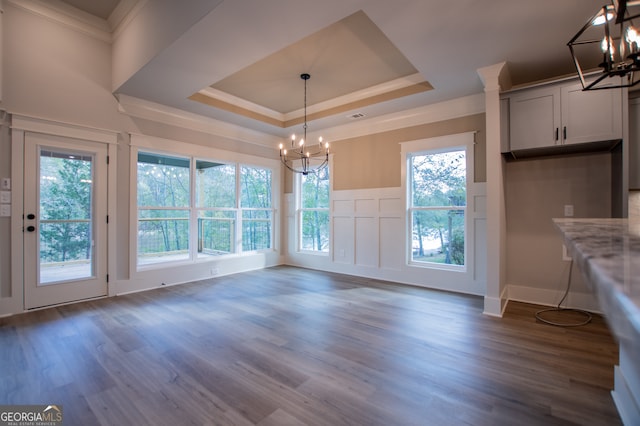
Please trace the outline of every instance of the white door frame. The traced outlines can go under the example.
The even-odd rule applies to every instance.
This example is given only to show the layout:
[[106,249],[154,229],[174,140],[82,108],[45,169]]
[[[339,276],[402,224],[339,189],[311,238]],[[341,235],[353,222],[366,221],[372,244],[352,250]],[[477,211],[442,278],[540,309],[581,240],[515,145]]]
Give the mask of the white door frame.
[[[25,134],[24,207],[26,215],[23,220],[24,258],[24,297],[25,309],[31,309],[81,300],[107,296],[107,205],[106,194],[108,174],[107,155],[107,144],[28,132]],[[43,153],[69,155],[73,158],[91,159],[91,208],[90,213],[91,266],[90,271],[80,270],[81,274],[74,278],[69,276],[69,272],[74,270],[66,267],[59,272],[66,271],[67,277],[61,276],[53,281],[51,275],[46,283],[42,283],[44,269],[41,262],[42,222],[44,212],[40,211],[42,204],[41,180]],[[55,268],[47,268],[51,273]]]
[[100,142],[108,144],[109,169],[108,178],[107,201],[107,213],[109,217],[109,224],[107,234],[107,272],[110,277],[108,285],[108,296],[116,295],[116,288],[113,284],[116,267],[116,234],[117,166],[116,157],[119,132],[76,125],[32,117],[23,115],[13,114],[11,122],[12,135],[11,150],[12,154],[11,167],[12,190],[11,201],[11,250],[12,254],[11,265],[11,293],[5,297],[0,297],[0,314],[13,314],[25,311],[24,298],[24,272],[23,239],[22,218],[24,214],[24,184],[23,180],[25,132],[31,132],[66,137],[95,142]]

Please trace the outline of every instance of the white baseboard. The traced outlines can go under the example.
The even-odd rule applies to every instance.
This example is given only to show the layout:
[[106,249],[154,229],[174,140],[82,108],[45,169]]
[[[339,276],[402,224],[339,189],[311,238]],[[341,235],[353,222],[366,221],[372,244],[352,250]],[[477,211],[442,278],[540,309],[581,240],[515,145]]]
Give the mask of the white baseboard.
[[[508,285],[508,300],[547,306],[557,306],[564,294],[564,290],[543,289],[539,288],[514,285]],[[592,293],[576,292],[570,291],[561,306],[565,308],[581,309],[589,312],[600,313],[599,305],[596,298]]]

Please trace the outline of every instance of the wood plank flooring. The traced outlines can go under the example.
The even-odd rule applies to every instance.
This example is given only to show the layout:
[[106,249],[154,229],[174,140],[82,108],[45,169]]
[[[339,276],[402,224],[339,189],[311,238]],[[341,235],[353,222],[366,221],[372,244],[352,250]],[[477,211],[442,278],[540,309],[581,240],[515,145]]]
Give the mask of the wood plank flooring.
[[482,298],[415,288],[381,281],[289,267],[278,267],[124,296],[57,307],[0,319],[0,404],[62,404],[65,425],[532,425],[616,425],[621,423],[609,392],[613,386],[613,368],[618,356],[617,348],[601,316],[585,327],[559,328],[536,322],[534,314],[539,307],[511,302],[503,319],[482,315]]

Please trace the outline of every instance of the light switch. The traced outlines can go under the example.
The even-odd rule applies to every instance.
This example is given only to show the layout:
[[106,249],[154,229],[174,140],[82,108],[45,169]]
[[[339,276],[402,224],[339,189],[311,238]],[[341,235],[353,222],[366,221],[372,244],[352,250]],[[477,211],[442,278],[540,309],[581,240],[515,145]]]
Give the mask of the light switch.
[[11,215],[11,205],[9,204],[3,204],[1,205],[0,206],[0,217],[10,217]]
[[3,190],[10,190],[11,188],[11,179],[9,178],[2,178],[0,188]]
[[7,204],[11,203],[11,192],[9,191],[0,191],[0,203]]

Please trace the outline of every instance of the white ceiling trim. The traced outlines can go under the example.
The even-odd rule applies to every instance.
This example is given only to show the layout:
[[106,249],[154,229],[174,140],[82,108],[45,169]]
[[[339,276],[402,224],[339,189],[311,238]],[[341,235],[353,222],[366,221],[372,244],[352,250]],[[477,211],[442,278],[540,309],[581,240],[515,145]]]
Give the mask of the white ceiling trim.
[[14,113],[11,113],[11,128],[13,129],[45,134],[61,136],[110,144],[117,144],[119,132],[110,130],[90,127],[74,124],[46,119]]
[[[363,100],[371,97],[380,95],[424,82],[426,81],[419,72],[415,74],[390,81],[354,92],[341,96],[322,102],[307,106],[307,113],[312,114],[342,106],[346,104]],[[285,121],[287,121],[304,116],[304,107],[297,110],[284,114]]]
[[265,147],[276,149],[282,138],[203,116],[126,95],[120,94],[118,98],[119,102],[119,111],[130,116],[146,119],[218,136]]
[[[311,105],[307,105],[307,114],[312,114],[370,98],[425,82],[424,78],[419,72],[412,75],[400,78],[325,101]],[[254,103],[211,87],[207,87],[197,92],[200,94],[268,117],[283,122],[303,117],[304,115],[304,107],[284,114],[269,108]]]
[[321,135],[325,140],[332,141],[358,137],[395,130],[453,119],[485,112],[485,97],[484,92],[472,95],[442,102],[382,116],[365,119],[308,134],[308,139]]
[[[447,120],[485,112],[485,99],[484,92],[469,96],[387,115],[363,120],[331,128],[322,129],[308,134],[308,140],[321,135],[330,142],[336,141]],[[232,124],[126,95],[119,94],[119,111],[130,116],[146,119],[236,140],[247,143],[275,149],[280,142],[288,139],[256,131]]]
[[68,27],[85,34],[106,42],[111,43],[112,39],[111,31],[107,21],[79,10],[64,3],[58,0],[49,0],[45,1],[39,0],[7,0],[13,5],[24,10]]
[[108,22],[112,30],[112,36],[114,40],[117,39],[142,8],[147,4],[148,0],[120,0],[117,6],[108,18]]
[[211,87],[208,87],[198,91],[198,93],[213,99],[228,103],[235,106],[260,114],[279,121],[284,121],[285,115],[277,111],[254,103]]

